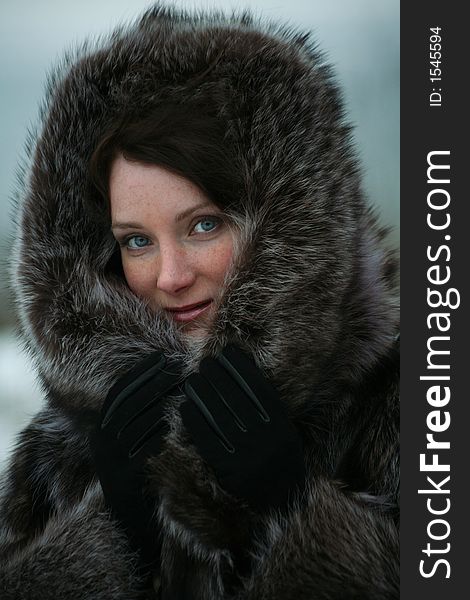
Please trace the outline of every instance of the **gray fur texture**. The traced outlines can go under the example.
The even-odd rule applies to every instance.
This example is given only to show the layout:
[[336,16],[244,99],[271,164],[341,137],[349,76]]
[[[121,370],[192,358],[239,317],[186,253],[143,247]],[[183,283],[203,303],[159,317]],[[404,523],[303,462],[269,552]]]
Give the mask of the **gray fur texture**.
[[[3,600],[34,598],[103,599],[184,598],[189,588],[194,600],[398,598],[398,381],[396,260],[384,243],[385,233],[362,195],[358,166],[338,91],[329,68],[306,34],[253,20],[250,15],[188,14],[157,5],[134,24],[67,57],[52,76],[37,135],[31,142],[18,220],[18,240],[12,271],[22,338],[36,366],[48,403],[21,435],[1,492],[0,593]],[[88,160],[110,117],[124,110],[147,109],[172,100],[182,103],[199,96],[226,123],[226,142],[233,149],[241,186],[233,217],[239,225],[239,257],[222,290],[217,320],[204,340],[188,345],[164,315],[153,313],[106,267],[115,245],[108,231],[100,230],[85,208]],[[160,497],[154,508],[163,536],[162,563],[155,573],[153,590],[143,589],[124,535],[104,510],[87,442],[109,387],[137,361],[158,347],[183,360],[188,373],[196,369],[203,356],[217,352],[228,340],[244,347],[277,387],[293,422],[303,435],[310,478],[303,497],[285,514],[256,514],[222,489],[185,434],[178,412],[179,398],[168,398],[168,417],[171,427],[164,452],[149,463],[149,493]]]

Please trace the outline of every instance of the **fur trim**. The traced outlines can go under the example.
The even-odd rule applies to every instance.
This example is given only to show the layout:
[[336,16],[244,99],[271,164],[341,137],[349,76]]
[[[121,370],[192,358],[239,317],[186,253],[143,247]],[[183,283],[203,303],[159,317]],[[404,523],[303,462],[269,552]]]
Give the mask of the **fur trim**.
[[[190,444],[180,422],[177,397],[168,400],[168,417],[171,429],[164,452],[149,463],[149,492],[160,498],[154,509],[164,535],[161,571],[162,589],[175,591],[184,571],[196,597],[215,599],[242,592],[251,598],[305,597],[295,579],[304,572],[314,598],[338,598],[337,589],[361,590],[361,597],[381,597],[383,561],[397,560],[390,540],[388,520],[383,522],[359,496],[345,495],[330,483],[338,472],[353,490],[352,474],[360,471],[358,492],[396,502],[396,471],[374,459],[361,466],[364,456],[388,456],[396,463],[395,395],[381,369],[392,353],[398,324],[394,255],[384,246],[385,233],[362,196],[357,162],[339,93],[328,66],[307,35],[253,19],[247,12],[227,17],[219,13],[191,15],[157,5],[134,24],[67,56],[51,77],[37,137],[30,140],[30,158],[17,219],[19,231],[12,271],[23,341],[35,362],[49,405],[26,433],[13,462],[3,503],[5,544],[9,564],[31,569],[31,582],[44,582],[30,556],[44,569],[49,564],[101,577],[101,565],[116,564],[115,588],[104,575],[96,585],[116,590],[114,597],[133,598],[132,564],[114,526],[87,497],[94,478],[87,438],[110,386],[146,354],[158,348],[185,364],[186,374],[196,370],[202,357],[216,352],[230,340],[246,348],[277,387],[291,417],[304,436],[312,487],[307,507],[271,524],[225,493]],[[85,209],[88,188],[87,173],[89,159],[110,118],[124,111],[143,111],[164,102],[189,103],[194,96],[200,97],[225,124],[225,142],[234,152],[234,166],[241,178],[239,201],[231,215],[238,229],[237,258],[221,292],[217,320],[199,341],[187,340],[163,314],[151,312],[107,266],[116,246],[110,235]],[[321,545],[336,537],[359,558],[348,567],[340,564]],[[375,579],[358,584],[364,572],[363,549],[369,547],[377,562]],[[372,439],[364,433],[363,425],[374,412],[378,429]],[[246,575],[250,552],[255,558],[256,580]],[[76,536],[76,552],[84,557],[75,566],[69,548]],[[389,571],[389,597],[395,593],[395,569]],[[74,598],[73,593],[59,586],[56,596]],[[301,571],[287,577],[291,558]],[[24,553],[11,555],[15,544],[24,544]],[[106,559],[93,568],[97,551]],[[307,541],[301,529],[304,524],[313,537]],[[365,523],[353,531],[351,518]],[[396,362],[387,363],[389,372],[396,372]],[[323,552],[327,576],[321,574]],[[97,539],[93,527],[107,539]]]

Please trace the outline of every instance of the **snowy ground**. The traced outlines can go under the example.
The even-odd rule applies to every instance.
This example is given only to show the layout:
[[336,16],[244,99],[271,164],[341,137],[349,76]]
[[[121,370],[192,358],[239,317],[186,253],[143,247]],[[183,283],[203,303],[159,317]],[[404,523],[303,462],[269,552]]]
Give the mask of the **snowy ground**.
[[17,434],[31,419],[40,408],[41,400],[41,393],[35,379],[34,373],[32,372],[29,359],[21,350],[15,338],[10,332],[0,330],[0,473],[4,469],[14,443]]

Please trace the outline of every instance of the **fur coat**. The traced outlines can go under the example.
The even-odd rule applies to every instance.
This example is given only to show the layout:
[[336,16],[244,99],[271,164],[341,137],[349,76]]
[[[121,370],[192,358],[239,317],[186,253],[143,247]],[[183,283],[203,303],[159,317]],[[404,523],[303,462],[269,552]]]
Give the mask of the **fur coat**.
[[[396,260],[384,242],[385,234],[363,196],[356,157],[337,88],[329,68],[306,34],[254,20],[250,15],[188,14],[156,5],[135,23],[66,57],[51,78],[37,133],[31,137],[18,216],[18,235],[12,272],[22,338],[35,364],[45,398],[44,407],[21,434],[2,484],[0,535],[0,594],[2,599],[136,600],[148,597],[203,600],[382,599],[398,598],[398,312],[396,298]],[[110,116],[125,110],[153,108],[164,102],[185,102],[197,96],[225,123],[225,142],[231,147],[240,184],[236,211],[241,233],[239,263],[224,288],[217,319],[206,338],[190,345],[183,343],[173,326],[132,294],[121,277],[109,267],[116,243],[86,208],[88,162]],[[168,399],[169,432],[163,452],[149,463],[149,487],[159,493],[155,508],[163,542],[161,561],[150,590],[143,587],[127,539],[106,510],[90,453],[89,437],[110,386],[144,356],[158,348],[183,361],[187,373],[196,370],[202,357],[220,350],[230,340],[248,350],[279,391],[290,418],[303,437],[309,478],[302,496],[284,513],[255,514],[221,487],[188,438],[180,419],[177,396]],[[247,558],[243,570],[236,559],[241,554]]]

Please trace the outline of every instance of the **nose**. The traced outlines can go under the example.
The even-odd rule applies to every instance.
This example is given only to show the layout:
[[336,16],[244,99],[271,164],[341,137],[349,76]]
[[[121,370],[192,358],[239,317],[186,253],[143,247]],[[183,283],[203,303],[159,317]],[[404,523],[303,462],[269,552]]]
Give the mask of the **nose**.
[[165,247],[160,246],[159,266],[157,274],[157,289],[167,294],[176,295],[183,292],[192,286],[196,278],[195,270],[192,267],[187,251],[183,248],[177,247],[173,245]]

